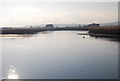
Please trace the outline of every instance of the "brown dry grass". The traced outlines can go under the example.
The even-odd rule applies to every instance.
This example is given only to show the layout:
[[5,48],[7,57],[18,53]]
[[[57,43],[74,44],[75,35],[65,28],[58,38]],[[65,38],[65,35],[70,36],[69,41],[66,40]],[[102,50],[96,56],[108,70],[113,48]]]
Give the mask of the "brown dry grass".
[[15,28],[11,29],[2,29],[2,34],[32,34],[42,31],[46,31],[48,29],[36,28]]
[[115,35],[119,35],[120,27],[120,26],[108,26],[110,27],[106,26],[101,26],[103,27],[89,27],[89,33],[102,34],[106,34]]

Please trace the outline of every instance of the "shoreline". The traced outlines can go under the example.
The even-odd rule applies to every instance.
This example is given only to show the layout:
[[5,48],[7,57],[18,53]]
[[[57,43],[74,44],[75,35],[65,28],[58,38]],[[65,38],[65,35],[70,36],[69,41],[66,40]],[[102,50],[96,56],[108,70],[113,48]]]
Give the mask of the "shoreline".
[[96,37],[107,37],[118,38],[119,36],[120,27],[118,26],[108,26],[110,27],[102,26],[104,27],[101,26],[99,27],[70,27],[56,28],[12,28],[4,29],[0,29],[2,35],[3,34],[37,34],[38,32],[49,31],[61,31],[65,30],[76,31],[74,30],[83,31],[88,31],[88,33],[78,33],[78,35],[88,35]]
[[0,30],[3,32],[0,34],[35,34],[39,32],[46,31],[47,31],[47,29],[37,28],[13,28],[11,29],[4,29]]

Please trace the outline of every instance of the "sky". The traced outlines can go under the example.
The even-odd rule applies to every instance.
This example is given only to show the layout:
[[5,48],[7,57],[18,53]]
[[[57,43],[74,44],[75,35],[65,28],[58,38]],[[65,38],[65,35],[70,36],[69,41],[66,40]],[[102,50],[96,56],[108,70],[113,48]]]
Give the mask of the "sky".
[[118,4],[117,0],[110,0],[107,3],[108,0],[105,2],[100,2],[100,0],[97,1],[99,2],[94,2],[94,0],[93,0],[90,2],[89,2],[86,0],[83,2],[79,0],[42,0],[0,0],[0,25],[1,27],[6,26],[19,26],[34,25],[47,24],[51,23],[52,24],[82,24],[97,23],[107,23],[114,22],[118,21]]

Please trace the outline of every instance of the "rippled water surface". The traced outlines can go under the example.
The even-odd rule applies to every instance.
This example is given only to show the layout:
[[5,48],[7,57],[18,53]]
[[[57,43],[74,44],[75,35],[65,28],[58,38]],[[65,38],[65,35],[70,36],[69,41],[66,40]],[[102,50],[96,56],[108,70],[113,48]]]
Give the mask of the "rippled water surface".
[[94,37],[90,37],[89,35],[85,35],[84,39],[82,35],[78,35],[78,33],[85,33],[85,31],[56,31],[52,32],[47,32],[41,33],[34,35],[29,35],[31,36],[24,35],[24,37],[20,36],[11,36],[7,36],[3,37],[2,42],[2,58],[3,64],[2,68],[3,68],[2,72],[3,78],[7,78],[8,77],[8,73],[10,70],[10,66],[14,66],[16,72],[20,79],[117,79],[118,77],[118,42],[113,39],[105,38],[99,38],[95,39]]

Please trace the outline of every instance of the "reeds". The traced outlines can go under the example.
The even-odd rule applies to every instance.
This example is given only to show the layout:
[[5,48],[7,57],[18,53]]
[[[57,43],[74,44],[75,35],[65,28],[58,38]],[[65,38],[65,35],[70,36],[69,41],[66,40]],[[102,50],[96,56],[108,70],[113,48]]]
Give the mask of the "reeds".
[[43,28],[45,29],[39,28],[13,28],[11,29],[2,29],[2,34],[34,34],[38,32],[45,31],[47,31],[47,29]]
[[100,34],[104,34],[115,35],[119,35],[120,27],[118,26],[112,26],[106,27],[108,26],[104,26],[100,27],[89,27],[89,33]]

